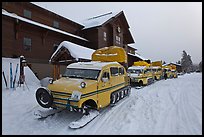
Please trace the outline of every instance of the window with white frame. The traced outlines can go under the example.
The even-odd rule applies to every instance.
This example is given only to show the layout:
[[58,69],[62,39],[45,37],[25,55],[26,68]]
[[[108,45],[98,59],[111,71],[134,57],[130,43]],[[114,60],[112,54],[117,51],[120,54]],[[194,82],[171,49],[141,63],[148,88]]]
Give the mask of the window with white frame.
[[104,41],[107,41],[107,36],[106,32],[102,33],[104,34]]
[[28,18],[31,18],[31,13],[32,15],[31,11],[24,9],[24,16]]
[[116,43],[119,44],[121,43],[121,40],[119,36],[116,36]]
[[24,37],[23,42],[24,50],[28,51],[32,51],[31,50],[32,41],[31,38]]
[[53,27],[58,28],[59,28],[59,22],[55,21],[53,21]]

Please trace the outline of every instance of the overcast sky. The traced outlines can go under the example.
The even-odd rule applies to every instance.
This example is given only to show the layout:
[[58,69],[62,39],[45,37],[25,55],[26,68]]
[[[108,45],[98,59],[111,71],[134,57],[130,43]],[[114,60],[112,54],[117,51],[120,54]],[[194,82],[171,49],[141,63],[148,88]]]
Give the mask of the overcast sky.
[[181,59],[182,55],[182,51],[184,50],[190,55],[193,62],[197,64],[202,60],[202,3],[200,2],[32,2],[51,11],[69,19],[82,25],[82,21],[88,18],[110,12],[124,11],[124,13],[129,24],[131,33],[136,43],[130,44],[137,48],[140,55],[153,61],[160,60],[167,62],[176,62]]

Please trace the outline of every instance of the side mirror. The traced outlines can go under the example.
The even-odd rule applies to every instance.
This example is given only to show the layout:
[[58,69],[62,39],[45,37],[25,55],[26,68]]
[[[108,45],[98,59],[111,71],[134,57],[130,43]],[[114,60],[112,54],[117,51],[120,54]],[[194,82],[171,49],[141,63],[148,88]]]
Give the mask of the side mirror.
[[109,79],[107,78],[102,78],[102,81],[106,83],[106,81],[107,83]]

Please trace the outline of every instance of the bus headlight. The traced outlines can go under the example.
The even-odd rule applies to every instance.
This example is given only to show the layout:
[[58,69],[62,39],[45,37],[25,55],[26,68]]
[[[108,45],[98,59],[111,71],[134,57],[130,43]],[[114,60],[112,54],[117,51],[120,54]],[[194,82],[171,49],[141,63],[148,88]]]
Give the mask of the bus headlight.
[[86,83],[85,82],[81,82],[80,86],[82,87],[80,88],[85,88],[86,87]]

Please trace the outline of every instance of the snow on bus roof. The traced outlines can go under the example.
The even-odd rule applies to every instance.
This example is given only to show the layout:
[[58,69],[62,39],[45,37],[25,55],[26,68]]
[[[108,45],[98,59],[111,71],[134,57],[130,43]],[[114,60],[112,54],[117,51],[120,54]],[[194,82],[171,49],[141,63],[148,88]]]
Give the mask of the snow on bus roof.
[[71,42],[67,41],[62,41],[64,42],[61,42],[57,49],[52,55],[50,59],[50,62],[54,56],[59,53],[60,49],[64,47],[69,50],[71,56],[77,60],[80,59],[84,59],[91,60],[92,54],[95,50],[81,46]]
[[162,68],[159,66],[150,66],[150,68],[155,69]]
[[2,10],[2,15],[8,16],[14,18],[15,18],[20,20],[31,24],[34,25],[44,28],[57,32],[63,34],[77,38],[85,41],[89,41],[88,40],[79,36],[66,32],[52,27],[48,26],[44,24],[39,23],[35,21],[25,18],[22,17],[17,15],[18,14],[12,13],[10,13],[3,9]]
[[137,69],[141,70],[147,67],[148,66],[132,66],[127,69]]
[[96,61],[93,61],[89,62],[81,62],[73,63],[67,66],[67,68],[73,68],[88,69],[100,70],[105,66],[111,64],[120,64],[117,62],[104,62]]

